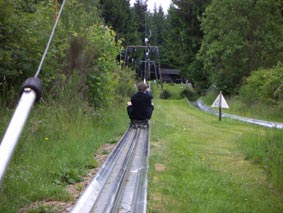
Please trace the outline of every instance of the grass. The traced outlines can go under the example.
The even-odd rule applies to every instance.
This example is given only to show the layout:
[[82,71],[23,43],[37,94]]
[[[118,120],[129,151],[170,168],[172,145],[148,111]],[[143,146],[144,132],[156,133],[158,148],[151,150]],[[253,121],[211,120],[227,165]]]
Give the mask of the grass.
[[0,189],[0,212],[16,212],[22,207],[32,202],[45,199],[62,201],[71,200],[69,194],[65,191],[66,185],[81,181],[83,176],[87,174],[88,169],[96,167],[95,154],[100,145],[107,143],[112,143],[124,133],[128,125],[128,119],[125,113],[125,108],[124,104],[116,104],[114,109],[108,109],[103,112],[96,112],[89,108],[82,105],[82,102],[75,102],[68,105],[55,105],[42,103],[34,107],[29,120],[18,144],[17,149],[10,164],[3,183]]
[[[263,128],[224,118],[220,123],[217,117],[202,112],[189,105],[187,101],[180,98],[181,85],[164,84],[164,88],[171,92],[169,100],[158,99],[160,90],[153,87],[155,108],[151,122],[151,143],[148,200],[148,212],[210,212],[283,212],[282,153],[282,131]],[[22,207],[35,201],[44,200],[71,200],[70,196],[65,190],[67,184],[79,181],[89,168],[97,167],[94,156],[99,146],[105,143],[115,143],[127,128],[128,120],[124,104],[116,104],[114,109],[101,112],[94,111],[90,109],[74,97],[71,103],[66,101],[59,105],[42,103],[34,107],[9,168],[3,184],[0,189],[0,212],[16,212]],[[1,110],[0,133],[4,132],[11,113]],[[42,212],[53,212],[47,207],[42,207]]]
[[216,212],[283,212],[283,199],[282,192],[272,180],[264,168],[259,164],[255,164],[247,158],[247,154],[244,150],[244,144],[249,144],[248,136],[255,137],[259,136],[264,137],[269,137],[268,134],[271,130],[235,121],[229,119],[225,119],[219,122],[217,117],[207,114],[195,109],[184,100],[162,100],[155,98],[155,109],[151,123],[151,151],[149,176],[148,207],[148,212],[207,212],[211,213]]
[[283,124],[283,104],[274,105],[259,103],[251,105],[246,105],[241,101],[240,101],[238,97],[235,97],[227,100],[232,107],[231,110],[226,110],[228,114],[229,113],[236,113],[244,116],[249,117],[265,120],[273,121],[278,122],[282,122]]
[[282,130],[273,129],[268,131],[267,131],[265,137],[259,134],[255,134],[247,135],[245,139],[239,142],[240,144],[240,148],[245,155],[247,160],[250,160],[256,164],[260,165],[264,169],[266,173],[272,181],[271,181],[274,186],[283,191],[283,135]]
[[[171,100],[182,99],[181,95],[180,94],[181,91],[185,89],[185,85],[183,84],[178,84],[178,85],[170,83],[163,83],[163,89],[164,91],[168,91],[169,92],[169,96],[168,99]],[[155,97],[159,97],[159,94],[156,94]],[[153,88],[157,86],[155,85],[154,85]],[[156,88],[157,90],[161,88]]]

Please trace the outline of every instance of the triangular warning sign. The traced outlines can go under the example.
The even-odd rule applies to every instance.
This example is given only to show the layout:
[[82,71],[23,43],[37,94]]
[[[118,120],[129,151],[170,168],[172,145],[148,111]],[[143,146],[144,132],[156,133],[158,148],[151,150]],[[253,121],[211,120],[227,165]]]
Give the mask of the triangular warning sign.
[[223,95],[220,93],[215,100],[211,106],[212,107],[219,108],[221,104],[221,108],[229,108],[229,107]]

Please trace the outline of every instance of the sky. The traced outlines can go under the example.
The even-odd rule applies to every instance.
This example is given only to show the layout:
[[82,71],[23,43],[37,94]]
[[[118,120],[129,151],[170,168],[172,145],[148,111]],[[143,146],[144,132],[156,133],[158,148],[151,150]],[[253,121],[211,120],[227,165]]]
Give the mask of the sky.
[[[148,9],[151,11],[153,11],[155,3],[156,5],[156,6],[158,9],[161,4],[162,7],[164,12],[167,13],[168,8],[169,9],[171,2],[171,0],[148,0],[147,5],[148,3]],[[130,0],[131,5],[133,5],[136,1],[137,0]]]

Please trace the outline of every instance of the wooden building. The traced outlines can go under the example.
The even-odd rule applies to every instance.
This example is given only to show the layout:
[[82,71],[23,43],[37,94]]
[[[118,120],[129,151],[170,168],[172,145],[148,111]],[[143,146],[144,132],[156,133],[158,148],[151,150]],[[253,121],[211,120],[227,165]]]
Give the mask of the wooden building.
[[175,69],[160,69],[161,77],[162,81],[168,83],[179,83],[181,82],[180,71],[181,70]]

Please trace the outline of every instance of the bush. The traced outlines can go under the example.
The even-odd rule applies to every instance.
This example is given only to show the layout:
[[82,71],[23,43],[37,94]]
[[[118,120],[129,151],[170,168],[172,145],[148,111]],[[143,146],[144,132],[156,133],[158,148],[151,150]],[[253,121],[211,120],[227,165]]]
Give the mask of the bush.
[[182,96],[180,97],[185,97],[190,101],[196,101],[199,97],[199,95],[194,91],[188,88],[187,88],[183,90],[180,95]]
[[163,99],[168,99],[171,95],[171,93],[167,90],[163,90],[160,95],[160,98]]
[[135,71],[127,67],[126,66],[123,70],[119,70],[117,73],[118,80],[118,84],[115,90],[115,94],[122,97],[129,97],[135,93],[136,92],[135,81]]
[[247,78],[245,84],[241,87],[240,92],[240,94],[244,102],[248,104],[252,104],[257,102],[260,101],[264,103],[272,104],[276,104],[283,100],[283,67],[277,67],[279,68],[267,69],[263,69],[252,72],[251,76]]

